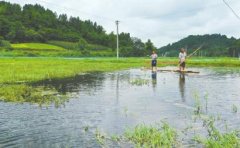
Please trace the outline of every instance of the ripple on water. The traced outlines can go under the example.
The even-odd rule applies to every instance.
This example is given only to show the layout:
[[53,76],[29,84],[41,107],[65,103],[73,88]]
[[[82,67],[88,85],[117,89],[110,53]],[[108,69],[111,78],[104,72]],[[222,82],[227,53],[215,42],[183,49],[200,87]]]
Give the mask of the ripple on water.
[[[96,129],[101,129],[109,134],[122,134],[126,127],[133,127],[140,123],[153,124],[157,122],[166,121],[180,132],[188,126],[192,126],[189,133],[180,135],[183,140],[183,145],[189,147],[196,147],[195,143],[191,141],[192,136],[197,133],[204,133],[201,120],[193,121],[196,102],[195,93],[199,98],[201,107],[205,116],[219,116],[228,123],[229,129],[239,128],[240,122],[239,113],[232,113],[232,105],[235,104],[240,108],[240,96],[239,92],[240,88],[240,75],[239,71],[234,72],[234,69],[224,71],[216,69],[206,68],[193,68],[194,71],[200,71],[200,74],[185,74],[184,76],[177,73],[158,73],[154,75],[149,71],[143,71],[135,69],[110,73],[104,73],[88,74],[62,81],[45,82],[44,85],[49,85],[56,88],[60,93],[70,93],[71,98],[69,102],[66,102],[64,107],[56,108],[52,105],[42,108],[26,103],[20,104],[0,102],[0,147],[80,147],[101,147],[96,143],[95,134]],[[143,80],[149,80],[148,85],[133,85],[129,82],[136,79]],[[221,123],[216,125],[222,129],[225,123]],[[208,97],[205,100],[206,93]]]

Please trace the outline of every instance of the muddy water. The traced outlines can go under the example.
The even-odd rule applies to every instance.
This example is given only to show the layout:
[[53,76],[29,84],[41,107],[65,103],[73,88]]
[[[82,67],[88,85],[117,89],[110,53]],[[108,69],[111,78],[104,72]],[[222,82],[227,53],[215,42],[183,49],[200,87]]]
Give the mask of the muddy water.
[[[52,105],[48,107],[41,108],[37,105],[32,105],[27,103],[21,104],[0,102],[0,147],[100,147],[95,138],[95,133],[97,129],[110,135],[117,134],[122,134],[127,127],[133,127],[140,123],[150,124],[159,123],[164,120],[180,132],[187,127],[193,127],[189,134],[179,134],[181,140],[187,145],[194,145],[190,140],[192,135],[204,132],[201,121],[194,121],[194,112],[197,99],[201,107],[201,113],[207,116],[212,115],[221,117],[226,123],[218,123],[218,127],[223,128],[227,122],[229,129],[240,129],[240,112],[234,113],[232,108],[235,104],[240,109],[240,69],[229,69],[225,70],[216,68],[193,68],[194,71],[200,71],[200,74],[183,74],[168,72],[154,73],[139,69],[135,69],[110,73],[95,73],[87,74],[63,80],[54,80],[50,82],[42,82],[42,84],[55,87],[61,93],[67,94],[72,98],[64,106],[57,108]],[[172,69],[171,66],[165,69]],[[111,145],[112,148],[117,145]]]

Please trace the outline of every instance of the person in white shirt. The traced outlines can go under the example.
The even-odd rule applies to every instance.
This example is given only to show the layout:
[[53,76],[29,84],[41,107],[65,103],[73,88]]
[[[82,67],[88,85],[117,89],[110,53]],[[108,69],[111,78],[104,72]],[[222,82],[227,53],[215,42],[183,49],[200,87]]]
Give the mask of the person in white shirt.
[[182,48],[180,49],[179,58],[179,69],[180,71],[184,71],[185,69],[186,64],[185,61],[187,56],[186,52],[184,48]]
[[152,51],[152,55],[151,56],[152,60],[151,64],[152,68],[152,71],[156,71],[157,69],[156,70],[157,62],[157,58],[158,56],[155,51]]

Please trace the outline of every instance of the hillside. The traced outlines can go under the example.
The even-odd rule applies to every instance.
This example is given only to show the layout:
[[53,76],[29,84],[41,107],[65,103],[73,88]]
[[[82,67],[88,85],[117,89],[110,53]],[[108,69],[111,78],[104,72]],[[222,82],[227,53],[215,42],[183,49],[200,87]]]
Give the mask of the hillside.
[[[57,42],[64,46],[71,44],[76,44],[75,48],[71,48],[71,50],[80,51],[85,53],[89,53],[89,50],[98,51],[103,50],[107,50],[112,49],[112,54],[116,47],[116,35],[112,32],[107,34],[104,28],[96,23],[89,20],[82,20],[78,17],[70,17],[65,14],[58,14],[37,4],[33,5],[27,4],[22,7],[18,4],[15,4],[3,1],[0,1],[0,40],[8,41],[12,43],[27,43],[31,42],[50,43]],[[144,43],[139,39],[134,37],[131,37],[129,33],[120,33],[119,35],[120,51],[121,49],[120,56],[144,56],[150,54],[151,50],[156,49],[152,43],[150,39],[148,42]],[[0,50],[2,46],[0,42]],[[64,42],[65,45],[61,44]]]
[[200,56],[238,56],[239,53],[240,55],[240,41],[232,37],[233,38],[228,38],[224,35],[216,34],[209,35],[207,34],[205,35],[191,35],[176,42],[172,44],[169,44],[166,46],[159,48],[159,52],[161,55],[170,56],[177,56],[180,48],[186,48],[189,54],[190,53],[191,53],[196,49],[201,46],[202,46],[201,50],[195,55]]

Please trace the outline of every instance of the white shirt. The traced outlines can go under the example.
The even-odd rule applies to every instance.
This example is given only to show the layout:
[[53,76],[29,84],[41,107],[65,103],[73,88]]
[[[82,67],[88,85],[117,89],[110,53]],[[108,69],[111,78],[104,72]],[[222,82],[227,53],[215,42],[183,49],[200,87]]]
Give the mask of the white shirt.
[[187,55],[186,52],[182,53],[181,51],[179,54],[179,58],[180,62],[184,62],[186,58]]
[[152,60],[156,60],[158,56],[157,55],[156,53],[155,53],[151,55]]

